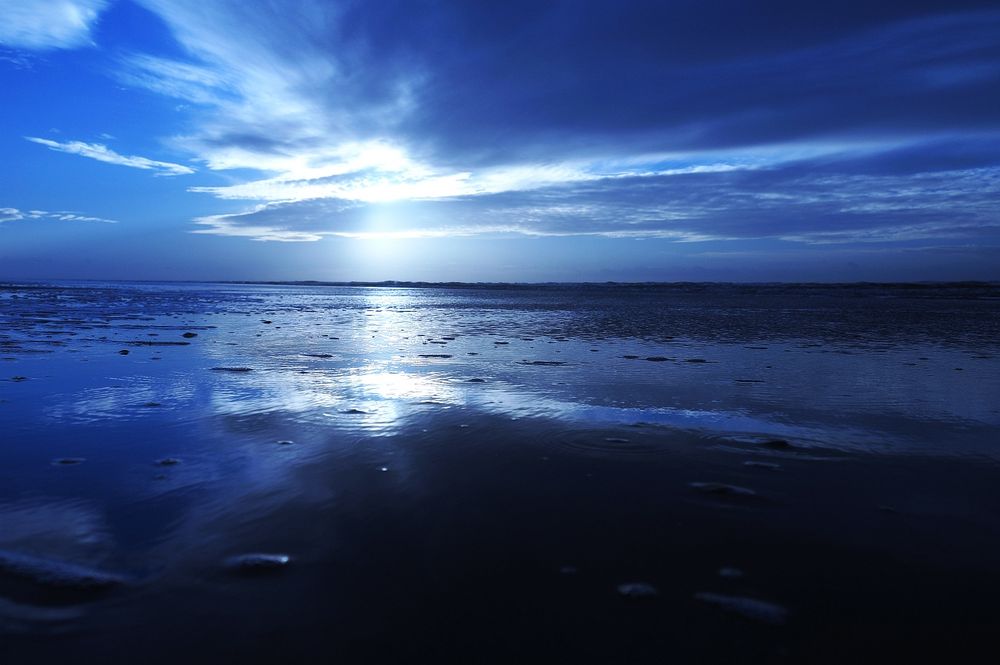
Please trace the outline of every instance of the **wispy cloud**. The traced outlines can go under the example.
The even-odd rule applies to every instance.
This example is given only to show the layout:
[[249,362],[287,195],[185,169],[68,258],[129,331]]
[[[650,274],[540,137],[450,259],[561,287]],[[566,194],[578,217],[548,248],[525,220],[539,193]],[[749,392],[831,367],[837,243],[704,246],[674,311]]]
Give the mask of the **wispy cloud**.
[[35,50],[68,49],[92,45],[91,28],[108,4],[107,0],[14,0],[2,3],[2,17],[0,21],[0,44],[13,48]]
[[664,168],[650,168],[650,163],[662,161],[662,157],[647,156],[641,165],[642,170],[634,170],[635,165],[624,162],[574,162],[508,165],[469,171],[446,171],[414,162],[398,151],[383,151],[377,147],[370,148],[361,147],[359,154],[332,167],[299,169],[273,178],[250,181],[233,185],[193,187],[188,191],[209,193],[224,199],[282,202],[330,199],[370,203],[427,200],[488,195],[514,191],[528,191],[556,185],[621,178],[650,177],[691,173],[727,171],[754,167],[753,163],[712,163]]
[[154,160],[139,156],[128,156],[122,155],[102,144],[88,143],[78,141],[60,142],[34,137],[24,137],[29,141],[48,147],[53,150],[90,158],[98,161],[146,170],[152,170],[157,175],[171,176],[191,174],[196,171],[189,167],[179,164]]
[[44,220],[74,222],[89,222],[113,224],[119,223],[117,221],[103,218],[81,215],[75,212],[67,211],[59,211],[53,212],[38,210],[21,211],[15,208],[0,208],[0,223],[27,220]]
[[752,169],[709,169],[577,180],[528,189],[516,189],[476,195],[374,203],[332,199],[269,202],[242,213],[201,217],[196,233],[246,237],[264,241],[309,242],[332,236],[352,238],[402,238],[516,235],[527,236],[597,236],[613,238],[656,238],[682,242],[766,240],[813,245],[892,243],[946,239],[985,238],[1000,232],[1000,219],[995,210],[995,194],[1000,184],[1000,167],[993,166],[919,173],[895,172],[896,165],[883,155],[874,155],[867,163],[868,175],[853,174],[857,163],[841,164],[828,158]]

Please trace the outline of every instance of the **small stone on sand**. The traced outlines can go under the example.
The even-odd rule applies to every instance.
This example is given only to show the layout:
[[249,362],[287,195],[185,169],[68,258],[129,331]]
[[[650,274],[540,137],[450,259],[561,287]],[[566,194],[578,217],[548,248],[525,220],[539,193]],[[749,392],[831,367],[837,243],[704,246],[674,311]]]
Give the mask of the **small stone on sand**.
[[756,492],[750,489],[733,485],[715,482],[693,482],[688,485],[693,488],[706,493],[729,496],[755,496]]
[[111,573],[89,568],[78,564],[8,551],[0,550],[0,573],[28,580],[42,586],[83,590],[98,591],[122,584],[126,581],[124,577]]
[[650,584],[639,582],[619,584],[617,588],[618,593],[624,597],[636,599],[641,598],[651,598],[658,595],[658,590]]
[[749,460],[751,461],[745,461],[743,464],[748,467],[761,468],[771,470],[778,470],[782,467],[779,464],[768,462]]
[[76,457],[68,457],[66,458],[58,458],[52,461],[53,465],[64,466],[77,465],[83,463],[87,459]]
[[788,614],[788,610],[782,606],[750,597],[732,596],[708,592],[695,593],[695,599],[712,605],[729,612],[757,621],[773,625],[780,625],[786,622]]
[[244,574],[255,574],[272,572],[287,566],[291,560],[291,556],[284,554],[262,553],[249,553],[228,558],[224,563],[225,567],[231,571]]

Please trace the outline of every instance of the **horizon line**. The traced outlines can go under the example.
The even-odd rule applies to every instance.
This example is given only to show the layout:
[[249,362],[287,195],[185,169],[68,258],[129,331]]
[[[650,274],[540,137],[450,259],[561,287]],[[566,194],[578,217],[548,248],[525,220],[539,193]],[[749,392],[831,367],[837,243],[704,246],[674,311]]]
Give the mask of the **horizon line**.
[[372,280],[258,280],[208,279],[119,279],[83,278],[39,278],[14,280],[0,279],[0,286],[24,284],[44,284],[58,282],[141,284],[215,284],[295,286],[430,288],[451,287],[498,287],[589,286],[660,286],[705,285],[774,286],[786,285],[805,286],[899,286],[932,287],[939,286],[966,287],[1000,286],[1000,280],[906,280],[874,281],[870,280],[848,281],[788,281],[784,280],[756,281],[688,280],[660,281],[656,280],[634,281],[607,280],[603,281],[539,281],[535,282],[483,281]]

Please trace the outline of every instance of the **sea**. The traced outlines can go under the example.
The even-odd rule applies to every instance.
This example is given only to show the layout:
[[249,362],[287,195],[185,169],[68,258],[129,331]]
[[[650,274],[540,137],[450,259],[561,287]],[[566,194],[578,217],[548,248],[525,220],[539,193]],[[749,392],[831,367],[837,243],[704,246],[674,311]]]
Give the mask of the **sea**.
[[33,282],[0,284],[0,662],[10,665],[80,661],[100,663],[790,663],[990,662],[1000,621],[1000,284],[417,284]]

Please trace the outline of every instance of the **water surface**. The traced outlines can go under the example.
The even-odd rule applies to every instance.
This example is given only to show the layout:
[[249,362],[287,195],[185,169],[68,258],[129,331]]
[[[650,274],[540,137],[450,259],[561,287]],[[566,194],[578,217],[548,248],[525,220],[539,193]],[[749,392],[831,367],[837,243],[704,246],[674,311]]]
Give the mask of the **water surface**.
[[[87,653],[103,662],[175,662],[197,658],[246,662],[855,662],[933,659],[988,645],[998,623],[1000,532],[1000,289],[987,285],[726,286],[722,285],[427,288],[205,284],[11,284],[0,287],[0,652],[11,663],[56,662]],[[121,582],[98,588],[52,583],[12,560],[106,572]],[[287,554],[289,565],[249,577],[226,567],[231,557],[250,553]],[[624,596],[618,587],[636,582],[656,590],[656,596]]]

